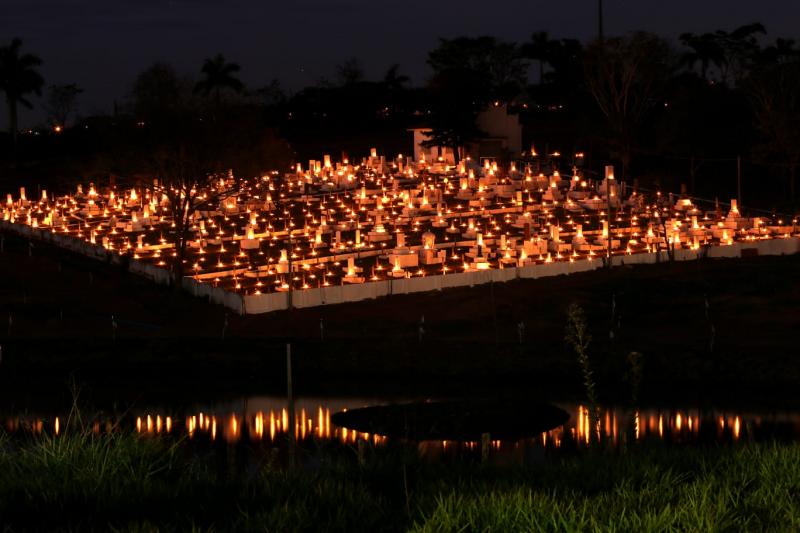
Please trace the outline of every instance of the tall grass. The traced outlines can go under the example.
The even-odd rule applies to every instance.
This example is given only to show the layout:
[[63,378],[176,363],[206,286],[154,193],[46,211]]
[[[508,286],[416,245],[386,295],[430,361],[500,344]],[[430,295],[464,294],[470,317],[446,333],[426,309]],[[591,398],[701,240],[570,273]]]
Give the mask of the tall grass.
[[[420,532],[443,531],[796,531],[800,528],[800,452],[797,446],[777,446],[773,445],[734,450],[719,449],[710,451],[676,450],[621,456],[611,460],[604,456],[604,465],[592,464],[594,459],[578,459],[566,465],[564,479],[548,479],[548,483],[500,483],[484,492],[452,490],[437,494],[434,508],[415,520],[411,530]],[[576,474],[589,476],[585,479],[575,478]]]
[[631,447],[627,453],[592,450],[577,455],[563,454],[548,457],[534,466],[495,466],[474,461],[432,463],[420,458],[413,446],[366,447],[360,451],[323,444],[304,453],[297,468],[288,469],[270,452],[243,469],[220,473],[218,456],[190,451],[186,446],[161,439],[127,434],[96,435],[89,432],[70,432],[57,437],[0,438],[0,523],[13,530],[91,529],[122,530],[399,531],[495,531],[616,530],[621,531],[706,530],[800,530],[800,445],[759,444],[743,447],[683,448],[654,445]]
[[592,429],[592,439],[599,438],[600,420],[599,403],[596,391],[597,387],[594,378],[588,351],[591,338],[583,309],[578,305],[574,303],[568,307],[565,340],[575,351],[581,370]]
[[[114,433],[106,435],[97,435],[87,430],[63,436],[41,436],[22,442],[5,438],[0,453],[0,514],[5,522],[46,520],[80,525],[91,520],[92,514],[98,511],[109,514],[118,514],[124,519],[127,510],[142,506],[157,505],[160,499],[170,494],[174,485],[183,482],[193,474],[187,470],[180,472],[176,456],[176,445],[138,439],[130,434]],[[188,463],[180,466],[189,470],[192,464]]]

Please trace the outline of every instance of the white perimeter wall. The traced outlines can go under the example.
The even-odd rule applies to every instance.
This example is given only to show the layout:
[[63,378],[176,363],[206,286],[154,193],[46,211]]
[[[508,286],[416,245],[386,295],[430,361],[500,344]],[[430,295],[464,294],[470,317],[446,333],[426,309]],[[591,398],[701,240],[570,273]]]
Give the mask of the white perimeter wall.
[[[603,261],[599,258],[591,260],[581,260],[574,262],[560,262],[520,267],[440,275],[327,287],[294,291],[291,297],[294,308],[301,308],[360,301],[398,294],[407,294],[439,290],[456,287],[471,286],[493,282],[505,282],[517,279],[531,279],[570,274],[603,268]],[[786,255],[800,252],[800,238],[789,238],[758,241],[713,247],[696,251],[681,248],[675,251],[675,260],[680,261],[696,260],[702,257],[715,258],[734,258],[741,257],[743,249],[755,249],[759,255]],[[243,312],[249,314],[263,313],[287,308],[289,296],[286,292],[243,296]],[[614,257],[614,265],[649,264],[670,261],[666,251],[658,253],[647,253]]]
[[[505,282],[517,279],[531,279],[570,274],[598,269],[604,266],[603,261],[598,258],[591,260],[579,260],[575,262],[559,262],[519,267],[361,283],[293,291],[291,296],[293,308],[303,308],[353,302],[400,294],[408,294],[484,284],[491,282]],[[160,284],[168,284],[172,281],[169,271],[134,259],[124,258],[102,247],[71,237],[53,233],[48,230],[0,221],[0,228],[29,238],[52,243],[60,247],[97,259],[120,265],[126,265],[129,271]],[[207,298],[213,303],[223,305],[239,314],[257,314],[288,309],[289,294],[285,292],[242,296],[187,277],[182,280],[183,289],[197,297]],[[743,250],[753,250],[756,255],[788,255],[800,252],[800,238],[794,237],[747,242],[739,242],[726,246],[714,246],[697,250],[680,249],[675,251],[675,261],[695,260],[702,257],[715,258],[741,258]],[[656,253],[645,253],[614,257],[614,265],[649,264],[670,261],[666,251]]]

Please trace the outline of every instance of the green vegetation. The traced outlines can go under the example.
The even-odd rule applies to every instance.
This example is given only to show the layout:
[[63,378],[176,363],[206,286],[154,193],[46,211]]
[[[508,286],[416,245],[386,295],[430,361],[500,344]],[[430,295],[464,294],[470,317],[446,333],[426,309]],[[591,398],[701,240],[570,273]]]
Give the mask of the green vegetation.
[[568,317],[565,340],[574,350],[581,368],[585,392],[593,430],[592,435],[599,435],[600,422],[599,413],[599,404],[596,391],[596,385],[594,380],[588,353],[588,349],[591,339],[583,310],[578,304],[571,304],[568,310]]
[[247,462],[235,458],[241,447],[199,453],[180,443],[119,433],[104,436],[79,431],[57,436],[0,438],[0,518],[10,530],[77,529],[161,530],[360,531],[504,531],[609,530],[634,531],[697,530],[797,530],[800,526],[800,446],[785,444],[751,444],[743,447],[677,448],[646,444],[621,453],[597,448],[577,455],[565,453],[548,456],[534,466],[499,466],[468,460],[429,462],[419,457],[415,449],[401,446],[348,448],[322,444],[304,454],[298,467],[286,469],[277,450],[252,453]]
[[558,531],[616,530],[621,531],[796,530],[800,524],[796,475],[800,457],[797,446],[757,446],[743,449],[634,451],[630,454],[610,458],[594,455],[566,460],[560,466],[543,467],[542,478],[532,483],[530,473],[518,482],[501,483],[499,487],[484,487],[486,492],[451,490],[438,498],[435,510],[414,523],[419,531],[466,530],[494,531],[533,530]]

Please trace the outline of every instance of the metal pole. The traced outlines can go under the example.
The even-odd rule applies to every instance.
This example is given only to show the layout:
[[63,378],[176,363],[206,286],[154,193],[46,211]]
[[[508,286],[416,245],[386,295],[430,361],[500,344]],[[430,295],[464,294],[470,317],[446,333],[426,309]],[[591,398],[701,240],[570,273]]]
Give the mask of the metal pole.
[[598,40],[602,43],[604,39],[604,31],[603,0],[598,0]]
[[738,208],[741,209],[742,207],[741,178],[741,156],[737,156],[737,198]]
[[294,466],[295,458],[296,437],[295,432],[296,428],[295,415],[295,410],[292,383],[292,368],[291,343],[286,343],[286,361],[287,383],[287,390],[288,428],[286,428],[289,438],[289,447],[290,463]]
[[288,244],[289,248],[288,253],[288,281],[287,304],[287,310],[291,310],[293,306],[292,295],[293,297],[293,281],[292,276],[293,272],[292,263],[293,246],[292,241],[292,235],[291,226],[289,221],[287,221],[288,237]]
[[[609,173],[606,166],[605,178],[606,186],[607,208],[607,263],[609,270],[612,266],[612,237],[611,222],[612,218],[611,209],[612,209],[611,202],[611,183]],[[612,174],[613,176],[613,169]]]
[[494,335],[495,350],[497,350],[498,340],[498,329],[497,320],[496,307],[494,293],[494,283],[493,278],[490,282],[490,298],[492,310],[492,315]]
[[607,221],[608,219],[607,244],[608,266],[610,269],[612,266],[612,242],[611,219],[611,211],[610,188],[610,180],[606,179],[607,188],[606,192],[607,196]]

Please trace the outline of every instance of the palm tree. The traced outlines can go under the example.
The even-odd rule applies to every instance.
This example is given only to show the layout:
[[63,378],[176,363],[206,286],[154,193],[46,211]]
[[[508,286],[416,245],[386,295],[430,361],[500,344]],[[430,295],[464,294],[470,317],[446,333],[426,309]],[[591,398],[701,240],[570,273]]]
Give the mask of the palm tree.
[[523,44],[522,49],[522,54],[526,57],[537,60],[539,68],[539,85],[543,85],[545,76],[544,69],[546,63],[549,63],[554,47],[554,43],[550,40],[548,32],[544,31],[540,31],[532,34],[531,39],[528,43]]
[[766,28],[761,23],[752,23],[740,27],[730,32],[719,30],[715,32],[715,36],[723,50],[724,56],[721,72],[722,81],[736,83],[745,79],[754,65],[761,51],[758,35],[766,35]]
[[40,96],[44,80],[36,69],[43,61],[37,56],[30,54],[19,54],[22,42],[19,38],[14,38],[9,45],[0,48],[0,90],[5,93],[9,109],[9,125],[14,151],[16,151],[18,139],[18,105],[21,104],[28,108],[32,108],[31,102],[24,97],[32,92]]
[[228,63],[222,54],[217,54],[215,57],[206,59],[201,70],[206,77],[195,85],[194,92],[207,96],[213,93],[216,104],[219,105],[221,101],[221,90],[228,89],[240,94],[244,88],[244,84],[234,75],[241,70],[240,64],[232,63]]
[[399,73],[399,64],[393,64],[387,71],[384,77],[383,83],[389,91],[400,91],[404,89],[404,85],[411,80],[408,76]]
[[406,103],[404,96],[408,94],[406,88],[406,84],[410,81],[409,77],[399,72],[400,64],[392,64],[386,72],[379,88],[383,100],[383,104],[386,107],[385,112],[394,114],[401,110],[397,108],[405,107],[401,104]]
[[761,50],[758,59],[758,63],[765,65],[777,64],[787,62],[795,62],[800,56],[800,49],[796,48],[795,40],[789,39],[778,38],[774,44],[766,47]]
[[699,63],[700,67],[701,77],[706,81],[708,69],[712,64],[720,69],[726,60],[724,49],[717,35],[709,33],[701,35],[697,35],[690,33],[685,33],[680,36],[681,42],[690,49],[685,53],[682,58],[683,63],[687,65],[689,69],[694,69],[695,65]]
[[364,72],[358,59],[354,57],[348,59],[343,63],[337,66],[337,75],[343,86],[352,86],[362,81],[364,77]]

